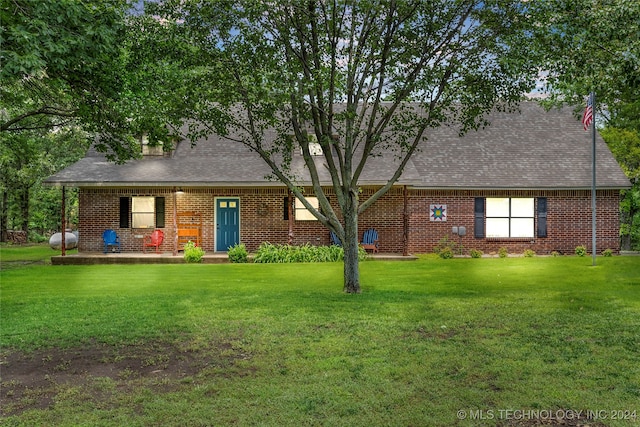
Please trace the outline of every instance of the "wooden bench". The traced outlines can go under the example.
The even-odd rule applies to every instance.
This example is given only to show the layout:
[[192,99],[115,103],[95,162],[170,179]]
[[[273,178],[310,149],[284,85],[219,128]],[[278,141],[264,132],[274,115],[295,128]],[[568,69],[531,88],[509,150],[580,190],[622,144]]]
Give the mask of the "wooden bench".
[[181,212],[177,214],[177,225],[178,247],[179,250],[184,249],[184,245],[190,241],[194,242],[197,246],[201,246],[202,232],[202,214],[195,212]]

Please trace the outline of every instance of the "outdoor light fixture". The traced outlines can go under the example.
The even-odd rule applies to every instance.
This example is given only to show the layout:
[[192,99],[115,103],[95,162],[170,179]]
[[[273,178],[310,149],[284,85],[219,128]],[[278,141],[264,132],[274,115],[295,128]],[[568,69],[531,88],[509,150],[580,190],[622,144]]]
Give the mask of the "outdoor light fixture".
[[176,194],[183,194],[184,192],[182,188],[178,188],[176,192]]

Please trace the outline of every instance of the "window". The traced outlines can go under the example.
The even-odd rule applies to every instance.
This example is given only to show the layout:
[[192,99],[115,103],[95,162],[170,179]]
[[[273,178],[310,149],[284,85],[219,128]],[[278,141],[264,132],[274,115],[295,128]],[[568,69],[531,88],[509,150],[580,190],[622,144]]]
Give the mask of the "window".
[[491,238],[530,238],[534,237],[534,219],[535,215],[534,204],[534,198],[486,198],[486,237]]
[[[318,220],[303,204],[299,199],[295,199],[295,219],[305,221],[313,221]],[[319,209],[319,205],[317,197],[306,197],[306,199],[315,209]]]
[[[309,134],[307,135],[309,144],[308,145],[311,156],[322,156],[323,154],[323,150],[321,145],[318,141],[317,136],[314,134]],[[300,153],[303,154],[303,151],[301,147],[300,149]]]
[[[164,228],[165,224],[165,197],[141,196],[136,196],[132,197],[120,197],[120,228],[128,228],[131,224],[131,228]],[[131,207],[131,215],[129,212],[129,207]]]
[[155,228],[155,197],[132,197],[132,228]]

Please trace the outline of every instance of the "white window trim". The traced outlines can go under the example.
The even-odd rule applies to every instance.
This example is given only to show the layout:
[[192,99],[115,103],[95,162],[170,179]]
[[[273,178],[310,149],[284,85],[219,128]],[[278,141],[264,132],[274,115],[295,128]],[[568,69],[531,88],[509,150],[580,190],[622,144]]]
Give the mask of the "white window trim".
[[[295,220],[300,221],[316,221],[318,220],[306,207],[297,197],[294,203],[294,216]],[[319,203],[317,197],[306,197],[307,202],[312,205],[315,209],[319,209]]]
[[[535,238],[535,198],[515,198],[507,197],[499,198],[486,198],[486,211],[485,230],[486,238]],[[521,211],[517,216],[513,214],[514,209],[513,200],[523,201],[531,205],[526,207],[528,209],[525,216]],[[504,204],[506,200],[508,203],[508,212],[489,214],[494,211],[494,207],[490,205],[493,200],[497,204],[495,208],[499,208],[499,204]]]
[[[131,227],[140,229],[155,228],[156,213],[155,210],[155,196],[131,196],[131,214],[132,218]],[[149,203],[150,207],[144,205],[144,203]],[[150,215],[150,221],[143,218],[149,218]]]

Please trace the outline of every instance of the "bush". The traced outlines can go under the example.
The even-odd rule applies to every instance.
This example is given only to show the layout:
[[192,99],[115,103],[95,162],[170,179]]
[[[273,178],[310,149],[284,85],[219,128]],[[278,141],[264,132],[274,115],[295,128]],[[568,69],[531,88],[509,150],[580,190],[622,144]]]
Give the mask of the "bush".
[[508,254],[508,251],[506,247],[502,247],[498,249],[498,254],[500,258],[506,258]]
[[441,257],[439,258],[448,259],[454,258],[454,253],[452,249],[453,248],[446,247],[439,250],[438,255]]
[[473,258],[481,258],[483,255],[483,251],[475,249],[471,249],[470,252],[470,256]]
[[553,257],[557,257],[561,256],[560,252],[556,251],[553,251],[549,254]]
[[587,250],[585,246],[584,245],[580,245],[575,248],[575,254],[580,257],[584,257],[587,253]]
[[[344,252],[343,248],[335,245],[325,246],[317,246],[306,244],[298,246],[292,245],[275,245],[268,242],[263,242],[257,250],[254,260],[255,263],[285,263],[308,262],[334,262],[343,260],[344,256]],[[362,261],[367,258],[367,252],[361,247],[359,247],[359,260]]]
[[613,255],[613,251],[610,249],[605,249],[604,251],[603,249],[602,255],[605,257],[611,257]]
[[527,249],[523,252],[523,256],[526,257],[534,257],[536,254],[534,250],[530,249]]
[[228,249],[228,255],[230,263],[247,263],[248,259],[248,254],[246,248],[244,244],[236,244]]
[[49,240],[46,236],[42,235],[35,231],[30,230],[28,234],[28,242],[41,243],[46,242]]
[[444,259],[450,259],[454,257],[456,251],[462,251],[462,247],[453,241],[449,240],[450,239],[446,236],[439,241],[438,245],[434,248],[434,252]]
[[188,241],[184,247],[184,258],[187,263],[201,263],[202,259],[205,254],[205,252],[202,248],[198,246],[192,241]]

